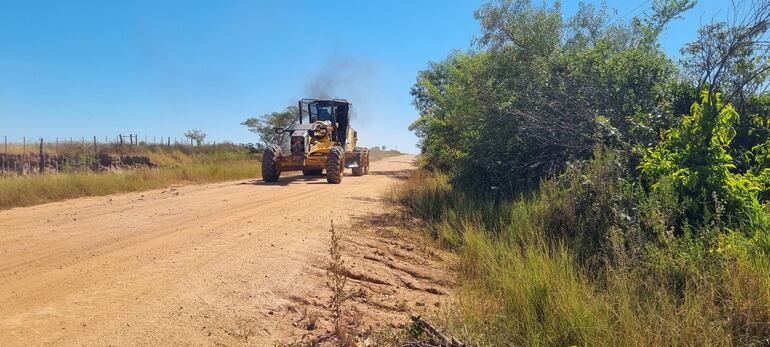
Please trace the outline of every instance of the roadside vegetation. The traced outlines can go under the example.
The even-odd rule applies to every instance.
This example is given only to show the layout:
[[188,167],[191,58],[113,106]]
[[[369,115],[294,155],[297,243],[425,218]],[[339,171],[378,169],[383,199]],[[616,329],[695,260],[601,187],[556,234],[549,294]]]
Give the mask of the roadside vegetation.
[[[175,184],[205,183],[259,177],[259,168],[253,156],[246,148],[230,144],[195,146],[174,146],[168,147],[160,145],[144,146],[112,146],[103,150],[116,154],[128,154],[146,156],[157,168],[144,168],[101,173],[88,170],[73,171],[64,173],[0,178],[0,209],[5,209],[87,196],[95,196],[160,188]],[[62,149],[73,153],[80,150],[78,146]]]
[[460,287],[455,304],[442,309],[437,316],[446,330],[470,345],[763,345],[770,341],[770,135],[770,94],[766,91],[769,66],[767,36],[770,5],[765,1],[735,3],[727,21],[703,25],[696,40],[683,47],[681,61],[675,61],[660,48],[658,38],[669,22],[686,13],[695,3],[688,0],[653,1],[647,14],[625,20],[606,8],[582,3],[574,17],[564,17],[559,6],[535,5],[525,0],[490,1],[474,13],[482,28],[470,50],[456,52],[420,72],[412,92],[420,117],[411,127],[421,139],[420,170],[390,196],[413,214],[425,220],[434,239],[459,254]]

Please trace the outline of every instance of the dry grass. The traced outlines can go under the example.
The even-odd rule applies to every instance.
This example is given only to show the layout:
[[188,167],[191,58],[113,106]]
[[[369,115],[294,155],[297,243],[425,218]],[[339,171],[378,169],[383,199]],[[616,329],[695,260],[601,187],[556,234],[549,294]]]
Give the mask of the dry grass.
[[142,169],[103,173],[79,172],[39,176],[0,178],[0,209],[5,209],[87,196],[95,196],[160,188],[175,184],[203,183],[259,177],[259,162],[237,147],[213,146],[206,148],[169,148],[153,147],[143,148],[138,154],[147,156],[160,167],[156,169]]

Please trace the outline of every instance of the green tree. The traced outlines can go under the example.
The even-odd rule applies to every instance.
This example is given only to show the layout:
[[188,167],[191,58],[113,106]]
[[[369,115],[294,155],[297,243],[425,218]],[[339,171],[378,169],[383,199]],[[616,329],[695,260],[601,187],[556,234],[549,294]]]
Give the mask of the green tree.
[[199,146],[203,144],[206,136],[206,134],[202,131],[198,129],[191,129],[184,133],[184,136],[192,141],[194,141],[197,146]]
[[455,183],[481,192],[508,195],[536,186],[542,178],[562,171],[570,161],[590,159],[597,144],[626,149],[655,142],[660,128],[669,125],[671,102],[666,98],[668,87],[675,84],[676,66],[658,47],[655,40],[665,24],[690,6],[690,1],[674,0],[664,3],[656,0],[653,15],[635,19],[630,23],[607,23],[606,9],[583,4],[575,16],[564,20],[558,3],[550,7],[534,5],[526,0],[489,1],[474,14],[482,26],[473,50],[466,52],[454,51],[446,60],[429,64],[427,69],[420,72],[412,91],[414,105],[421,116],[409,127],[418,135],[424,163],[430,167],[449,171]]
[[285,110],[262,115],[263,116],[249,118],[240,124],[246,126],[248,130],[258,135],[263,145],[266,146],[275,144],[281,146],[284,150],[288,150],[289,143],[289,137],[285,134],[276,134],[275,128],[288,129],[298,122],[298,110],[297,106],[288,106]]
[[737,104],[740,111],[744,102],[750,97],[766,89],[766,83],[770,75],[770,49],[768,33],[770,26],[770,1],[753,1],[749,2],[734,2],[731,10],[735,13],[732,20],[710,23],[700,28],[696,40],[688,43],[680,50],[683,57],[681,63],[689,77],[703,89],[707,89],[712,93],[721,92],[725,103]]

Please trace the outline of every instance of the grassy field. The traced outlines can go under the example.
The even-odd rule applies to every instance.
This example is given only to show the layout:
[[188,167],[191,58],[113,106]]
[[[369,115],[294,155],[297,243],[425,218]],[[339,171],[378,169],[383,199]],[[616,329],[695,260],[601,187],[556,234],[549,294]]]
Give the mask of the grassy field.
[[[587,346],[764,345],[770,335],[770,258],[764,252],[755,252],[724,239],[716,244],[704,244],[703,238],[685,236],[662,243],[635,241],[630,232],[610,227],[607,235],[590,234],[598,229],[588,221],[591,217],[599,221],[601,212],[580,217],[571,202],[582,193],[545,181],[539,193],[513,201],[497,202],[475,198],[455,191],[445,175],[421,171],[391,194],[391,198],[428,223],[430,233],[444,246],[457,252],[460,257],[459,271],[461,282],[456,305],[447,306],[437,313],[437,318],[448,332],[470,345],[491,346],[506,345]],[[574,230],[567,235],[562,230]]]
[[232,145],[193,147],[173,146],[169,148],[158,146],[128,148],[125,146],[115,152],[148,156],[154,164],[158,164],[158,169],[142,169],[103,173],[83,172],[60,173],[52,175],[0,178],[0,209],[25,206],[80,197],[105,195],[115,193],[138,191],[165,187],[174,184],[204,183],[260,177],[259,161],[242,148]]

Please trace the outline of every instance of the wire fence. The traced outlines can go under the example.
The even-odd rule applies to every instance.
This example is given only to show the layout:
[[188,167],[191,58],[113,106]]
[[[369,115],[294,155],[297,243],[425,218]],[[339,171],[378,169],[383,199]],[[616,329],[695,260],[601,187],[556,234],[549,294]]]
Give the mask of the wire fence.
[[193,139],[155,136],[140,136],[136,134],[119,134],[113,137],[106,137],[56,138],[47,140],[41,137],[33,140],[23,136],[19,142],[9,142],[8,136],[3,136],[2,151],[0,155],[0,176],[42,175],[61,172],[86,171],[104,171],[132,167],[155,167],[146,154],[154,152],[176,150],[188,153],[220,150],[224,147],[228,148],[244,146],[225,142],[218,143],[215,141],[198,143]]

